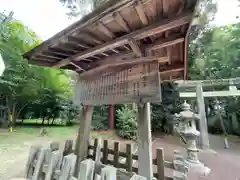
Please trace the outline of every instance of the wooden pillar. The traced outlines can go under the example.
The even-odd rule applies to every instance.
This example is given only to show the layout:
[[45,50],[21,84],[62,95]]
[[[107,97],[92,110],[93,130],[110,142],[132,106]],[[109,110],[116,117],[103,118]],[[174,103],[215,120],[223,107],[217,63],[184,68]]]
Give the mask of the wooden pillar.
[[76,140],[75,149],[75,155],[77,155],[77,160],[76,164],[75,173],[76,177],[78,175],[77,172],[79,168],[80,164],[81,161],[87,158],[88,148],[89,132],[91,124],[92,119],[93,107],[94,106],[86,105],[88,106],[83,106],[82,113],[80,119],[80,125],[77,138]]
[[200,116],[199,126],[200,130],[200,144],[202,149],[208,149],[209,147],[209,142],[208,131],[208,127],[207,123],[205,107],[203,93],[202,84],[198,84],[196,87],[196,92],[198,107],[198,109]]
[[150,103],[148,102],[143,104],[138,104],[138,151],[138,174],[145,177],[149,180],[152,179],[153,175],[152,166],[152,146],[151,127],[151,118]]
[[115,105],[109,105],[108,118],[108,125],[109,129],[114,129],[115,127]]

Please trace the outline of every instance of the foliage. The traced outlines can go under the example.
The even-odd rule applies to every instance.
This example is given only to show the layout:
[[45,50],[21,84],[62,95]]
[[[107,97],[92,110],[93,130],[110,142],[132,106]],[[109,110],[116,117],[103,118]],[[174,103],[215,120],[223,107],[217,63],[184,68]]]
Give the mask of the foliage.
[[[240,23],[219,27],[208,27],[204,28],[201,32],[190,45],[189,52],[189,75],[190,79],[215,79],[230,78],[239,77],[240,75],[239,63],[240,53],[239,48],[240,50]],[[226,129],[228,133],[240,134],[239,122],[240,116],[240,112],[238,108],[240,104],[240,100],[239,97],[224,97],[222,98],[209,98],[205,100],[207,108],[209,108],[208,117],[209,130],[212,132],[218,133],[223,131],[223,129]],[[225,112],[222,115],[224,123],[221,123],[221,118],[219,118],[219,111],[215,106],[216,100],[220,101]],[[204,90],[215,90],[224,89],[228,87],[212,87]]]
[[72,124],[75,119],[76,121],[78,117],[80,112],[80,107],[79,107],[75,105],[74,105],[72,101],[66,100],[68,101],[63,102],[61,107],[60,108],[60,116],[62,120],[65,120],[65,124],[68,125]]
[[95,130],[107,130],[108,126],[108,106],[104,105],[100,106],[95,106],[94,108],[92,120],[92,125],[91,123],[92,128],[90,129]]
[[66,71],[32,66],[28,64],[27,60],[23,58],[22,54],[26,52],[37,45],[41,42],[34,32],[31,31],[20,22],[16,21],[11,21],[2,29],[0,36],[0,52],[5,62],[6,68],[0,80],[0,87],[1,111],[2,117],[5,113],[8,120],[11,112],[13,116],[13,123],[15,123],[17,118],[23,117],[30,114],[37,118],[42,117],[47,119],[54,118],[59,115],[60,102],[71,97],[72,90],[70,84],[70,77]]
[[117,110],[117,124],[118,134],[122,137],[124,138],[136,140],[137,138],[137,125],[136,112],[128,107],[127,105],[123,105],[120,109]]
[[60,2],[68,11],[66,14],[70,17],[69,18],[81,16],[84,16],[88,14],[92,11],[100,6],[106,2],[108,0],[83,0],[85,1],[77,0],[59,0]]
[[162,86],[162,102],[157,104],[152,104],[152,110],[151,117],[152,131],[159,131],[159,130],[166,133],[170,133],[172,132],[173,114],[178,113],[179,113],[181,109],[180,108],[181,100],[180,102],[179,92],[178,92],[176,84],[172,83],[162,83],[161,88]]

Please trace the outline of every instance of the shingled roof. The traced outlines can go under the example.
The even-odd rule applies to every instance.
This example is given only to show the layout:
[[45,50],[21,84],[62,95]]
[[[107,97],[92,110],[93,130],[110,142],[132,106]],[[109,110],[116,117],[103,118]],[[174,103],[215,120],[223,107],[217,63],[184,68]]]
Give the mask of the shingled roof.
[[185,79],[187,72],[187,49],[188,41],[187,37],[197,0],[111,0],[85,17],[65,29],[25,54],[24,56],[29,59],[29,63],[41,66],[60,68],[73,70],[79,73],[92,73],[97,70],[119,65],[139,63],[145,61],[153,61],[157,60],[159,63],[159,71],[162,72],[161,78]]

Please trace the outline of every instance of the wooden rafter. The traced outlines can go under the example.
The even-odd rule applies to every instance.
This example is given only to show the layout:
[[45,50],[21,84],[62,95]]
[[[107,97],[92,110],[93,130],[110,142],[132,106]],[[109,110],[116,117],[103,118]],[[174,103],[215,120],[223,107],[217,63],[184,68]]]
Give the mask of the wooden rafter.
[[132,39],[139,40],[152,35],[177,27],[187,23],[191,20],[191,13],[187,13],[180,16],[181,17],[176,17],[172,19],[168,19],[158,22],[146,27],[139,30],[133,32],[129,34],[116,39],[111,41],[95,47],[80,53],[78,53],[70,58],[65,59],[52,66],[54,67],[60,67],[64,66],[68,64],[73,60],[78,61],[85,58],[101,53],[110,49],[122,46],[128,43],[129,39]]
[[33,57],[32,59],[36,60],[34,61],[38,61],[49,62],[49,63],[54,62],[55,64],[56,60],[51,59],[47,58]]
[[135,8],[138,15],[140,19],[143,24],[143,25],[147,25],[148,23],[148,19],[145,13],[143,5],[139,2],[137,4],[136,2]]
[[53,59],[58,60],[62,60],[63,58],[58,57],[49,55],[41,54],[36,54],[35,57],[38,58],[38,57],[41,58],[45,58],[52,59],[55,60]]
[[118,12],[117,11],[114,15],[114,18],[121,27],[124,28],[125,31],[127,32],[131,32],[131,30],[127,23],[126,22],[122,17],[120,13]]
[[[170,65],[172,61],[171,56],[171,45],[167,46],[166,45],[167,55],[169,60],[168,63]],[[166,31],[165,34],[165,38],[168,38],[169,36],[169,31]],[[184,41],[184,38],[183,39]],[[178,42],[177,41],[177,43],[178,43]],[[170,78],[171,80],[171,77]]]
[[168,6],[167,1],[169,0],[162,0],[163,12],[163,17],[166,17],[168,13]]
[[138,57],[142,57],[143,55],[142,51],[137,43],[134,39],[133,39],[129,41],[129,44],[131,48],[136,55]]
[[82,42],[82,40],[80,40],[80,38],[73,36],[69,36],[68,38],[69,42],[67,43],[76,44],[80,47],[87,49],[87,48],[91,48],[92,47]]
[[184,71],[184,66],[182,65],[183,66],[175,67],[170,68],[172,69],[161,70],[160,73],[160,74],[164,74],[174,72],[180,71]]
[[82,71],[85,71],[83,68],[76,64],[72,62],[69,63],[74,66],[79,70]]
[[97,26],[99,29],[101,31],[106,35],[112,39],[115,37],[114,33],[109,30],[102,22],[99,22],[97,25]]
[[98,61],[94,62],[93,64],[94,68],[96,66],[100,66],[105,65],[109,63],[111,63],[117,61],[128,59],[135,58],[135,54],[133,52],[129,51],[127,51],[127,52],[123,54],[119,54],[113,55],[109,57],[107,57]]
[[[49,48],[47,53],[46,51],[46,54],[52,54],[57,55],[64,56],[68,57],[72,55],[73,54],[71,54],[64,52],[59,52],[58,49],[53,48]],[[45,52],[43,53],[45,54]]]
[[178,39],[175,35],[175,37],[171,37],[166,39],[157,41],[153,44],[152,44],[147,47],[146,46],[146,51],[149,51],[158,49],[174,45],[180,43],[184,42],[184,37],[182,37],[178,36]]

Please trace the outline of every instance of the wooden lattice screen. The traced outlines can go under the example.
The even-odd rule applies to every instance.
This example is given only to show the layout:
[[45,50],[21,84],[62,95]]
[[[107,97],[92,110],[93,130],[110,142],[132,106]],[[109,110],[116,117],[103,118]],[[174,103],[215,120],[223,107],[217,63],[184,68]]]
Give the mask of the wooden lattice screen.
[[91,75],[85,75],[80,77],[78,84],[78,89],[77,96],[80,102],[87,105],[110,104],[114,103],[115,104],[129,103],[142,101],[161,101],[161,91],[159,73],[158,62],[147,62],[145,63],[137,64],[126,67],[128,68],[121,67],[113,69],[109,68],[90,76]]

